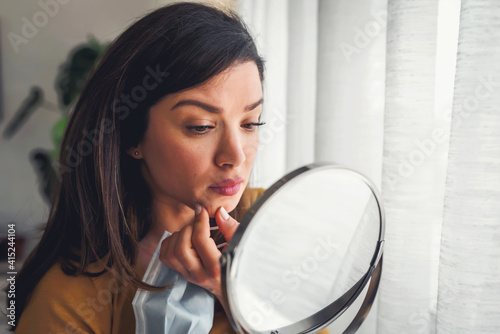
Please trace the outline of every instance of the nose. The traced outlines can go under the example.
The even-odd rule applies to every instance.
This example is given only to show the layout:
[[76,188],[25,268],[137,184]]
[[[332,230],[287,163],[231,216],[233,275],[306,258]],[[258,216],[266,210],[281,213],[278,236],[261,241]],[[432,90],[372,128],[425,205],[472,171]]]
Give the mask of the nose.
[[239,127],[231,128],[229,126],[225,126],[222,134],[219,138],[217,153],[216,152],[215,161],[216,165],[220,167],[238,167],[245,161],[246,157],[244,150],[244,140],[239,132],[240,131]]

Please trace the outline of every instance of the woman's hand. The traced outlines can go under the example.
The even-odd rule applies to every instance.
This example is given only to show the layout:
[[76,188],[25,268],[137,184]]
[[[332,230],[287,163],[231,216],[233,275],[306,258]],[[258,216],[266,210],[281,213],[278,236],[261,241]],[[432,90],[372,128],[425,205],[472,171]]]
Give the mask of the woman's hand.
[[[183,275],[185,279],[204,288],[212,293],[222,302],[220,258],[221,254],[214,241],[210,236],[210,231],[209,216],[207,210],[197,203],[195,210],[195,218],[194,223],[186,226],[173,234],[162,242],[160,253],[160,260],[167,266]],[[217,225],[227,241],[230,241],[239,224],[236,220],[229,216],[224,208],[220,207],[215,214]]]

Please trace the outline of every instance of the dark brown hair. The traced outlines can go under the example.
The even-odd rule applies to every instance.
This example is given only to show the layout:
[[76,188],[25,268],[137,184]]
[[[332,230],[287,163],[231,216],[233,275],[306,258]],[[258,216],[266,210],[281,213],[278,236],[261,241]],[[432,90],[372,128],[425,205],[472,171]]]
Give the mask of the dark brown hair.
[[121,272],[123,281],[145,289],[153,289],[135,276],[133,269],[137,244],[150,228],[151,194],[139,171],[139,161],[128,156],[126,151],[140,143],[147,127],[149,108],[166,95],[199,85],[238,62],[255,61],[263,81],[263,62],[246,27],[236,15],[197,3],[177,3],[153,11],[132,25],[113,42],[91,75],[70,117],[62,143],[58,165],[59,179],[48,220],[41,241],[29,256],[17,279],[16,307],[19,320],[36,285],[52,265],[59,261],[64,272],[69,275],[99,275],[107,270],[94,274],[87,271],[89,263],[100,262]]

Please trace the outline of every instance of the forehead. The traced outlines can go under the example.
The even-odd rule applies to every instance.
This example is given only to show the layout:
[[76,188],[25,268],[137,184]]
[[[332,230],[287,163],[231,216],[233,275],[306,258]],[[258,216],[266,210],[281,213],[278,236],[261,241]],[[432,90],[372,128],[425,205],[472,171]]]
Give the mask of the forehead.
[[214,76],[202,84],[198,86],[179,92],[175,95],[182,96],[207,96],[215,98],[231,97],[237,95],[243,94],[248,95],[248,99],[255,99],[258,95],[262,95],[262,84],[260,80],[260,75],[257,66],[254,62],[246,62],[231,66],[222,72]]
[[242,106],[246,106],[262,99],[262,85],[258,68],[254,62],[247,62],[234,65],[224,71],[208,80],[201,85],[168,95],[159,101],[152,109],[153,110],[158,108],[163,110],[167,109],[169,110],[184,100],[193,100],[210,105],[221,110],[234,107],[238,109]]

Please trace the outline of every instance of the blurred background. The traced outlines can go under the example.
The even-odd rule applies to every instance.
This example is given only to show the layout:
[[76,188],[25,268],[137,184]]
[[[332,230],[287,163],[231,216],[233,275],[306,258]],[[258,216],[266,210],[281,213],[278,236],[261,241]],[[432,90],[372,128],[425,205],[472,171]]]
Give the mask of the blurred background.
[[[263,119],[267,124],[261,130],[261,146],[252,174],[251,186],[267,187],[288,171],[315,161],[330,161],[350,167],[366,175],[381,191],[387,215],[386,245],[383,278],[375,306],[359,333],[500,333],[500,79],[500,3],[495,0],[243,0],[200,1],[234,9],[245,19],[256,39],[259,49],[266,59],[265,100]],[[25,238],[23,254],[18,253],[18,262],[32,248],[48,213],[48,204],[44,196],[50,189],[44,164],[57,153],[57,141],[64,128],[64,120],[89,65],[109,42],[141,15],[170,1],[140,1],[124,0],[96,1],[42,0],[0,2],[0,232],[5,237],[9,223],[16,223],[16,238]],[[17,127],[15,119],[26,119]],[[48,8],[47,3],[56,3],[57,7]]]
[[[77,91],[99,52],[98,48],[110,42],[131,23],[149,11],[171,1],[92,1],[83,3],[78,1],[39,1],[1,2],[0,7],[1,55],[0,130],[3,134],[0,138],[0,227],[3,234],[7,229],[7,223],[16,222],[17,237],[26,236],[30,239],[48,216],[48,203],[44,196],[43,173],[33,155],[38,150],[56,154],[58,136],[64,128],[64,119],[72,104],[65,105],[62,99],[69,99],[73,103]],[[209,1],[222,6],[230,5],[230,1]],[[25,115],[22,122],[16,122],[23,110]],[[34,245],[29,239],[26,250]],[[73,60],[76,51],[82,52]],[[6,129],[12,124],[15,130]]]

